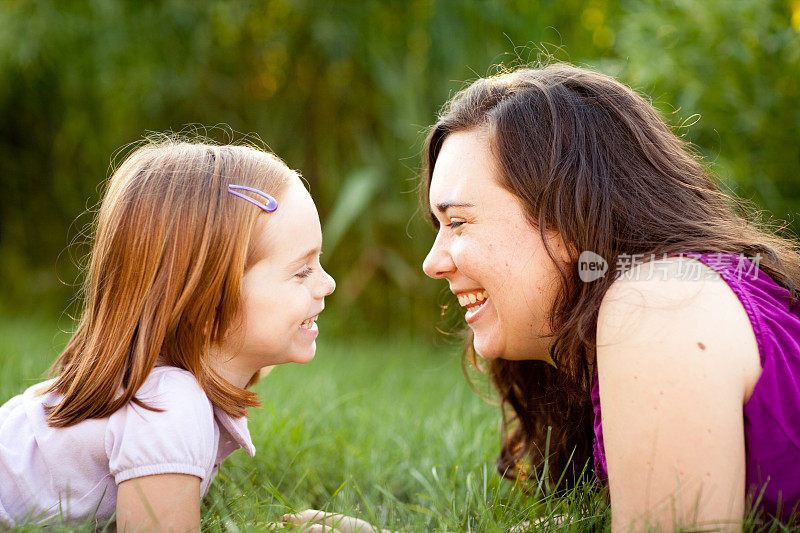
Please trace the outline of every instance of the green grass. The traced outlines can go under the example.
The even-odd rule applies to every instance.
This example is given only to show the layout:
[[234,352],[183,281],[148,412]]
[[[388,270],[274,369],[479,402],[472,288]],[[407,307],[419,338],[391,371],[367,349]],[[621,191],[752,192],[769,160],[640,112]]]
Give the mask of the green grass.
[[[581,486],[565,497],[544,496],[533,488],[527,492],[499,478],[492,467],[499,444],[499,411],[472,391],[461,372],[457,346],[436,347],[407,341],[327,341],[322,333],[315,360],[307,365],[280,365],[256,386],[264,406],[251,411],[249,426],[258,452],[254,459],[239,450],[224,463],[203,503],[203,527],[209,531],[258,531],[288,512],[314,508],[357,516],[379,526],[407,531],[505,531],[517,524],[542,518],[535,531],[607,531],[609,514],[605,497],[591,485]],[[41,378],[67,338],[51,320],[4,317],[0,322],[0,357],[4,363],[0,379],[0,403]],[[789,531],[777,524],[755,525],[746,523],[745,531]],[[39,531],[37,526],[25,526],[18,531]],[[558,522],[559,513],[570,518]],[[64,525],[53,530],[76,529]]]
[[[412,531],[507,531],[513,524],[558,511],[564,504],[583,507],[570,530],[586,531],[602,529],[606,519],[603,500],[585,490],[572,500],[544,501],[500,479],[493,466],[499,443],[499,410],[472,392],[461,371],[457,345],[437,348],[408,341],[326,341],[323,330],[314,361],[306,365],[279,365],[256,386],[264,406],[251,412],[249,426],[258,452],[253,459],[239,450],[224,463],[203,503],[203,527],[210,531],[257,531],[286,513],[311,507],[354,515],[381,526]],[[51,320],[4,317],[0,322],[0,355],[4,364],[0,379],[0,403],[42,378],[67,338]]]
[[265,406],[252,414],[250,428],[259,449],[256,462],[241,454],[233,458],[208,497],[207,527],[223,529],[232,521],[245,528],[258,527],[288,511],[313,507],[357,515],[381,526],[422,531],[507,531],[509,525],[531,517],[536,502],[497,477],[492,466],[499,441],[499,410],[481,400],[469,387],[461,372],[456,349],[444,354],[422,345],[360,342],[353,345],[320,343],[315,361],[309,365],[277,367],[258,387]]

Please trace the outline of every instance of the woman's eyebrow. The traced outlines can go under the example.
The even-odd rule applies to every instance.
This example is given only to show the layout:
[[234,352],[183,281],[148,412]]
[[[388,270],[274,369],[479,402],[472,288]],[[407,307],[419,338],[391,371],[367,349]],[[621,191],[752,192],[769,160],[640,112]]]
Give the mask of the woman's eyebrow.
[[457,207],[474,207],[474,204],[470,203],[458,202],[443,202],[435,205],[439,212],[443,213],[447,211],[447,209]]

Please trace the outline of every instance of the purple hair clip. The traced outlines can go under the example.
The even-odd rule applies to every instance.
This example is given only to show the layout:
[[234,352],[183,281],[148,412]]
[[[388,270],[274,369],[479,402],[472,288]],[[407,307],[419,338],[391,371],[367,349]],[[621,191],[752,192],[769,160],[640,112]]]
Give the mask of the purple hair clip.
[[[278,204],[274,197],[258,189],[240,185],[232,185],[228,185],[228,192],[253,204],[257,206],[265,211],[270,213],[276,211],[278,207]],[[266,198],[266,204],[259,201],[246,195],[236,192],[238,190],[242,190],[251,192]]]

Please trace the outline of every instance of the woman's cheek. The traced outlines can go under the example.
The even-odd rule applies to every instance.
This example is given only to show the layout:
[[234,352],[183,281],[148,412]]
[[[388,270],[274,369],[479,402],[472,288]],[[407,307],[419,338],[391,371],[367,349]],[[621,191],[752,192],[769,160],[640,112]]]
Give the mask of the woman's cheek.
[[450,253],[452,260],[456,267],[460,271],[466,267],[468,268],[470,262],[469,259],[469,247],[462,241],[450,247]]
[[483,243],[471,237],[463,237],[453,249],[453,260],[457,258],[464,264],[472,269],[480,269],[491,262],[491,245]]

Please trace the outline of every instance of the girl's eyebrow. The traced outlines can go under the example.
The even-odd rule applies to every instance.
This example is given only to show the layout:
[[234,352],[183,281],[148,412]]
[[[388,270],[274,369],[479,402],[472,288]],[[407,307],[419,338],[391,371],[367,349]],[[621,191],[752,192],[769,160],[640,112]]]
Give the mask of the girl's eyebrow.
[[321,247],[315,247],[296,257],[296,259],[291,262],[291,264],[295,264],[307,261],[309,259],[317,255],[321,255]]

